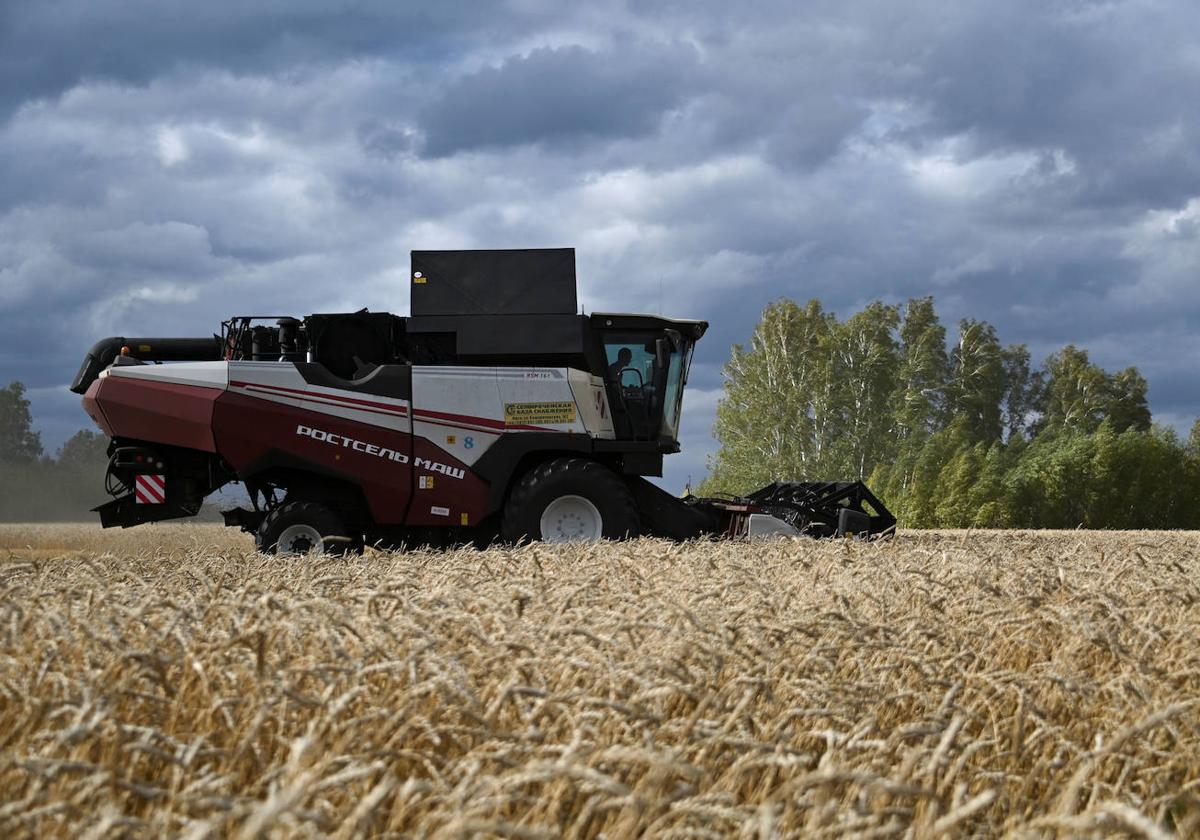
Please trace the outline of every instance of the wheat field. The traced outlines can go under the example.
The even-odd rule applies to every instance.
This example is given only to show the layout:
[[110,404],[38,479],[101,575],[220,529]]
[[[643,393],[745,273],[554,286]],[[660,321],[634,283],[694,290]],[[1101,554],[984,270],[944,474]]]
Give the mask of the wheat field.
[[0,832],[3,836],[352,837],[671,837],[1196,836],[1200,831],[1200,536],[1194,533],[976,532],[903,533],[889,543],[792,541],[676,544],[651,540],[602,545],[283,559],[254,555],[245,536],[207,526],[155,526],[113,533],[90,526],[0,526]]

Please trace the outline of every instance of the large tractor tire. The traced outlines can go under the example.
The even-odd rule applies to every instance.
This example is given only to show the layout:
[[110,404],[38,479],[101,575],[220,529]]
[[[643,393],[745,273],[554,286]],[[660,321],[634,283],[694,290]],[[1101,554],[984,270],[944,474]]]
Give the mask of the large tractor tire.
[[562,457],[542,463],[524,475],[513,488],[503,511],[502,536],[511,543],[525,540],[555,542],[590,541],[638,537],[640,530],[639,515],[629,488],[613,471],[599,463],[580,458]]
[[313,552],[323,554],[341,555],[360,549],[358,541],[352,538],[338,515],[322,505],[310,502],[287,502],[277,507],[266,516],[256,533],[256,546],[260,551],[285,555],[295,555]]

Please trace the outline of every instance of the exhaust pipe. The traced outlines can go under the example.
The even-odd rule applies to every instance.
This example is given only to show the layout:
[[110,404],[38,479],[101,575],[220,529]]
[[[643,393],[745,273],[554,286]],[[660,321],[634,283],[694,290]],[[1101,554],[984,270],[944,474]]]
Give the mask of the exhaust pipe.
[[128,355],[142,361],[220,361],[223,357],[220,340],[214,336],[206,338],[140,338],[110,337],[98,341],[87,354],[70,388],[72,392],[82,395],[99,376],[100,372],[109,367],[125,347],[129,348]]

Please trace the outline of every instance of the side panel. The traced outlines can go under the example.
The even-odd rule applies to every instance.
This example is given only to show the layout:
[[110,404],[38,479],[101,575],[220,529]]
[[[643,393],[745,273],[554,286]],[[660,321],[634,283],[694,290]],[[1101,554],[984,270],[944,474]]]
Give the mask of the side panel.
[[580,411],[564,369],[534,368],[432,366],[413,368],[413,502],[408,522],[413,525],[473,525],[497,507],[510,474],[490,474],[485,478],[472,467],[500,441],[516,436],[578,434],[582,443],[590,444]]
[[90,387],[85,398],[85,407],[96,422],[103,418],[101,428],[112,437],[121,437],[210,452],[216,451],[212,428],[214,402],[223,392],[216,388],[110,375],[101,378]]
[[412,525],[459,526],[475,526],[489,511],[489,484],[474,472],[468,465],[449,455],[438,446],[423,438],[414,437],[413,478],[413,500],[406,523]]
[[569,379],[570,368],[530,368],[500,368],[498,379],[502,404],[500,408],[506,429],[514,431],[534,431],[587,434],[588,430],[584,421],[587,413],[577,401]]
[[433,366],[413,368],[413,433],[416,438],[424,439],[447,455],[466,465],[472,465],[504,432],[503,408],[497,381],[498,368]]
[[262,471],[276,467],[293,454],[295,448],[293,439],[299,420],[299,398],[302,394],[304,383],[292,364],[243,362],[229,362],[229,389],[218,401],[214,416],[214,435],[220,455],[244,480]]
[[406,452],[412,441],[409,435],[376,427],[370,427],[334,416],[320,414],[233,392],[228,392],[220,398],[215,412],[217,440],[222,456],[244,478],[272,470],[295,469],[346,481],[361,486],[373,519],[382,524],[397,524],[403,521],[411,491],[410,457]]
[[217,438],[223,457],[244,477],[279,469],[299,469],[360,485],[373,519],[380,524],[403,524],[412,492],[412,442],[408,401],[306,383],[294,365],[275,363],[231,363],[230,390],[221,400],[217,413]]
[[[358,392],[310,382],[305,386],[300,405],[305,424],[311,429],[310,440],[326,444],[318,453],[318,460],[331,470],[349,471],[360,484],[374,520],[380,524],[397,524],[406,522],[414,485],[412,424],[409,399]],[[305,450],[312,450],[306,441]],[[332,451],[340,445],[341,452]]]

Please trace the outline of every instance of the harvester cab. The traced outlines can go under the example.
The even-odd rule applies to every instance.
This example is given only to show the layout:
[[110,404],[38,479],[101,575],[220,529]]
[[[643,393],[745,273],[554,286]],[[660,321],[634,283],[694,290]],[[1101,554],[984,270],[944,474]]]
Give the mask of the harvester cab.
[[702,336],[707,324],[700,322],[680,322],[646,316],[602,314],[591,316],[594,328],[601,342],[607,367],[605,377],[618,438],[658,441],[664,452],[679,452],[678,439],[683,394],[695,341]]
[[230,481],[243,483],[251,504],[224,512],[226,522],[254,534],[260,549],[286,552],[355,550],[366,543],[443,544],[530,539],[559,541],[655,535],[676,539],[780,533],[818,535],[887,533],[896,521],[861,482],[776,483],[743,498],[677,499],[644,478],[662,475],[663,456],[678,452],[682,400],[695,344],[708,328],[706,322],[622,313],[578,314],[573,249],[506,251],[413,251],[410,315],[371,312],[231,317],[212,338],[107,338],[89,351],[72,387],[97,425],[111,437],[107,488],[114,499],[96,509],[105,528],[196,515],[206,497]]

